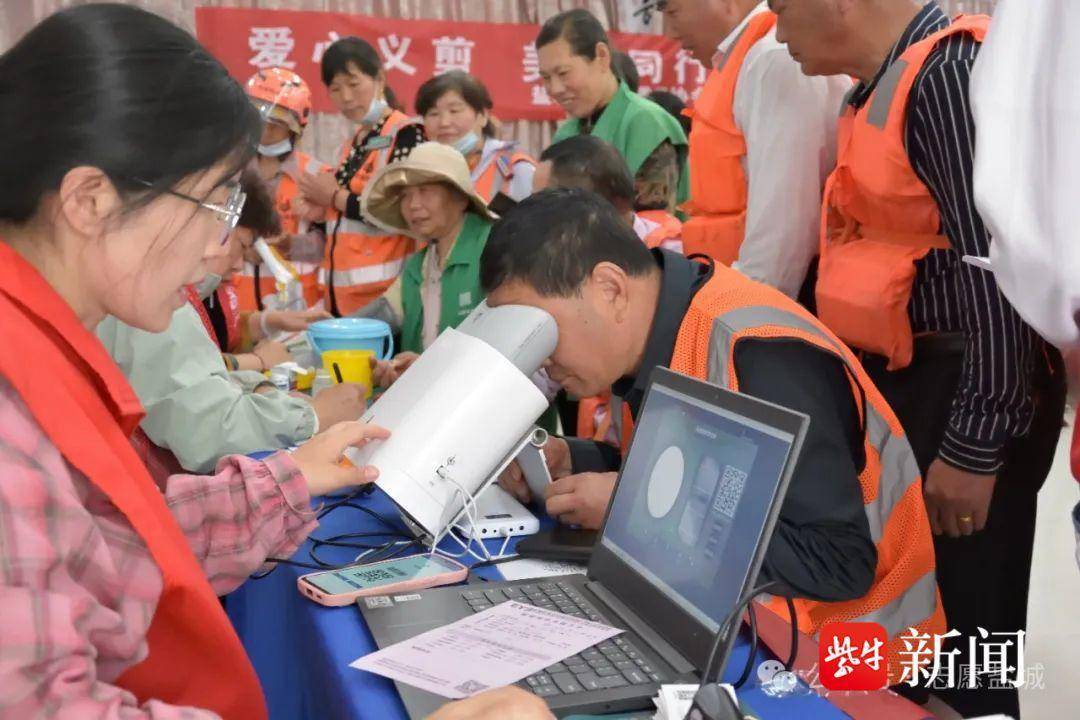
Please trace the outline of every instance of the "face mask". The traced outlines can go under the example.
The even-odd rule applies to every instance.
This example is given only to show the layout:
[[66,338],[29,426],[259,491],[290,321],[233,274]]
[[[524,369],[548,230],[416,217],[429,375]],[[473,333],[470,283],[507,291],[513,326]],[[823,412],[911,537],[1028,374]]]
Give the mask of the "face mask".
[[195,288],[196,292],[200,299],[207,299],[219,287],[223,279],[222,276],[212,273],[208,273],[200,283]]
[[453,147],[463,155],[467,155],[475,150],[480,143],[480,139],[475,132],[471,131],[453,143]]
[[361,125],[372,125],[378,121],[388,106],[384,99],[374,96],[367,112],[360,122]]
[[271,145],[258,144],[258,154],[267,157],[279,157],[288,153],[292,150],[292,143],[291,138],[286,138]]

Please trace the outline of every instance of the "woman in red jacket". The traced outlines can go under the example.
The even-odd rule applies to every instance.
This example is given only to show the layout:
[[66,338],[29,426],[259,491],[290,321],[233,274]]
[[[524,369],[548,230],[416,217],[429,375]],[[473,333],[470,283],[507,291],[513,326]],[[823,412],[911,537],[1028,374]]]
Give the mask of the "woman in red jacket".
[[137,399],[92,332],[106,313],[144,330],[161,331],[185,300],[184,286],[201,280],[243,207],[237,179],[258,141],[259,119],[243,91],[190,35],[145,11],[118,5],[87,5],[59,12],[38,25],[0,59],[0,403],[0,717],[264,719],[266,712],[257,678],[217,599],[273,556],[290,555],[315,525],[309,496],[373,480],[373,469],[343,469],[336,464],[345,447],[388,435],[384,429],[343,423],[289,455],[280,453],[259,462],[240,457],[225,458],[214,477],[174,476],[158,489],[127,439],[143,413]]

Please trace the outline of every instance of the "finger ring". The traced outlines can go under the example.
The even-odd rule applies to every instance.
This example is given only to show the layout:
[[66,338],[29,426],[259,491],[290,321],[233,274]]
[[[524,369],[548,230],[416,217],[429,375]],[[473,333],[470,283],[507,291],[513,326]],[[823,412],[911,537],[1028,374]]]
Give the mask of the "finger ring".
[[963,516],[959,516],[958,520],[961,522],[967,523],[971,523],[973,521],[973,517],[969,515],[965,515]]

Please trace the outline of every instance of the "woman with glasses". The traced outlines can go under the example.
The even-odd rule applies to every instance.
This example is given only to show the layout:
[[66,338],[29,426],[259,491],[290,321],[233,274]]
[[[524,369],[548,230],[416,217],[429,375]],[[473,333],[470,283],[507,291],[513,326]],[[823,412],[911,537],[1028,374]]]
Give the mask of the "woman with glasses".
[[242,90],[192,37],[161,18],[127,5],[85,5],[59,12],[42,22],[0,57],[0,322],[0,643],[0,707],[5,717],[186,718],[261,719],[267,715],[258,680],[217,598],[237,586],[271,556],[289,556],[315,525],[309,497],[374,479],[374,469],[338,466],[344,448],[388,435],[384,430],[351,422],[331,428],[291,454],[279,453],[257,462],[240,456],[223,459],[215,476],[176,475],[157,487],[128,440],[143,414],[139,401],[92,331],[107,314],[143,331],[160,332],[187,299],[185,288],[202,280],[240,214],[245,198],[236,181],[259,140],[259,117]]
[[[296,446],[342,421],[359,418],[365,408],[364,387],[349,383],[336,384],[312,398],[294,395],[275,388],[261,371],[292,358],[284,344],[266,340],[256,345],[252,353],[228,354],[227,337],[255,333],[247,313],[238,312],[236,297],[230,295],[229,278],[242,262],[242,247],[251,244],[254,235],[276,235],[281,229],[268,188],[250,167],[241,174],[241,186],[247,196],[238,222],[226,246],[228,254],[210,259],[205,281],[188,289],[188,304],[175,312],[165,332],[153,333],[132,326],[110,315],[98,325],[96,334],[132,386],[145,412],[133,442],[156,482],[180,472],[212,472],[221,456]],[[304,312],[270,314],[303,319]]]

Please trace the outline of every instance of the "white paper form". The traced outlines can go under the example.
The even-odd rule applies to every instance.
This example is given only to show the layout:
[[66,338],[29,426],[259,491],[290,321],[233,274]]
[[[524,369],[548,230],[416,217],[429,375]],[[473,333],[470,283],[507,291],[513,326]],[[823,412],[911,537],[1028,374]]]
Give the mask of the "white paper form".
[[360,658],[349,666],[375,673],[453,699],[470,696],[491,688],[509,685],[623,632],[610,626],[511,601]]

